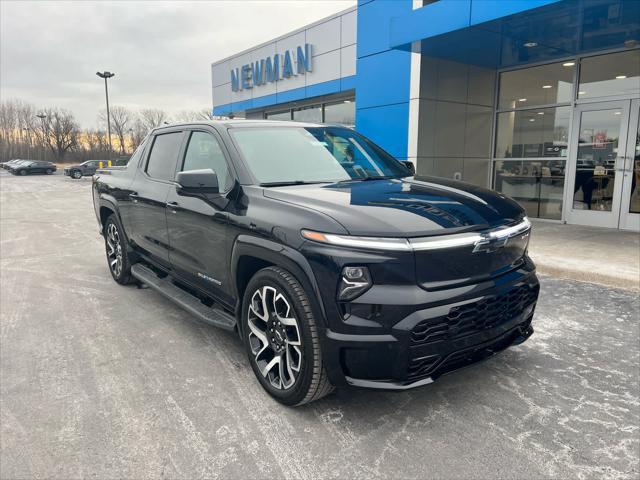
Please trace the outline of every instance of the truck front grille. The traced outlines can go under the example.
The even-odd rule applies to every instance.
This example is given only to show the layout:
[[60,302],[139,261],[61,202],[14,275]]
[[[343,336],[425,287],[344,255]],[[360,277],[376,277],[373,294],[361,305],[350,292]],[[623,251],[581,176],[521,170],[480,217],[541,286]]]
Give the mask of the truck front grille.
[[411,332],[411,345],[415,346],[429,344],[445,340],[453,340],[478,333],[484,330],[496,327],[520,314],[537,299],[539,286],[520,285],[500,295],[493,296],[474,302],[452,307],[446,316],[423,321],[417,324]]

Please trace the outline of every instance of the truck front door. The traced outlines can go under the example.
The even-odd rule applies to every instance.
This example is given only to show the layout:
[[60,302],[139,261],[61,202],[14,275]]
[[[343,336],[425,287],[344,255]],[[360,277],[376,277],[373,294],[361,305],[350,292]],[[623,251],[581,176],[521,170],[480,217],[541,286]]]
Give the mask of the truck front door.
[[184,156],[177,171],[211,169],[217,174],[220,191],[220,195],[213,198],[178,195],[175,188],[170,189],[167,199],[167,220],[170,247],[169,256],[172,268],[185,280],[225,301],[230,301],[230,292],[228,282],[228,255],[226,237],[228,215],[225,208],[228,203],[226,196],[232,188],[233,180],[228,161],[228,155],[216,134],[210,131],[196,130],[186,133],[189,137]]

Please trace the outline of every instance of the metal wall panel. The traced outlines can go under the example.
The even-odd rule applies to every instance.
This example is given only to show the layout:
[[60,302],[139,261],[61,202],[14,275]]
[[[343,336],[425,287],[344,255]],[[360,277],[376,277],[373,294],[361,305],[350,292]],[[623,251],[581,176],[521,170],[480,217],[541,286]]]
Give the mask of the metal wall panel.
[[355,75],[356,71],[356,45],[355,44],[345,47],[340,50],[340,61],[341,77],[346,77],[350,76]]
[[313,59],[313,71],[307,73],[307,85],[310,85],[339,79],[341,75],[340,72],[341,68],[340,49],[316,56]]
[[212,69],[213,85],[214,87],[220,85],[227,83],[230,83],[230,65],[228,60],[222,62],[213,64]]
[[340,38],[341,22],[339,17],[309,28],[306,32],[306,42],[313,45],[313,51],[314,55],[320,55],[340,48]]
[[226,104],[231,103],[231,87],[227,84],[217,86],[213,87],[213,98],[221,104]]
[[357,35],[357,12],[355,10],[346,14],[341,17],[341,46],[347,46],[352,45],[356,43]]

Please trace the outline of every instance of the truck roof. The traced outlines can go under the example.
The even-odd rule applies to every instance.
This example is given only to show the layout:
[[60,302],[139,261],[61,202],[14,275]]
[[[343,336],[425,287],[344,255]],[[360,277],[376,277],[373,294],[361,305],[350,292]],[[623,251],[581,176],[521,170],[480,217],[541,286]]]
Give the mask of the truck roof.
[[247,127],[266,126],[299,127],[318,127],[330,125],[328,124],[305,122],[274,120],[251,119],[230,119],[226,120],[195,121],[191,122],[183,122],[157,127],[154,131],[166,128],[173,128],[178,126],[197,125],[213,125],[237,128]]

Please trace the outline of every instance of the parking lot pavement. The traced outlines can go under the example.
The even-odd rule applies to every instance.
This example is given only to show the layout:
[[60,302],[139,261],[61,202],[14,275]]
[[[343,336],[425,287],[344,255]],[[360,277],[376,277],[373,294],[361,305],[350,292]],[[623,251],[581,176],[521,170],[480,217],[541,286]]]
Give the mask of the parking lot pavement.
[[635,293],[543,276],[540,300],[534,322],[536,332],[529,341],[485,362],[447,376],[432,385],[401,393],[343,389],[320,401],[294,410],[271,401],[256,381],[236,336],[190,320],[187,314],[151,290],[118,286],[110,278],[91,204],[90,177],[77,181],[61,176],[11,177],[0,171],[0,477],[4,479],[44,477],[59,478],[99,477],[264,478],[514,478],[638,478],[640,449],[639,350],[639,301]]

